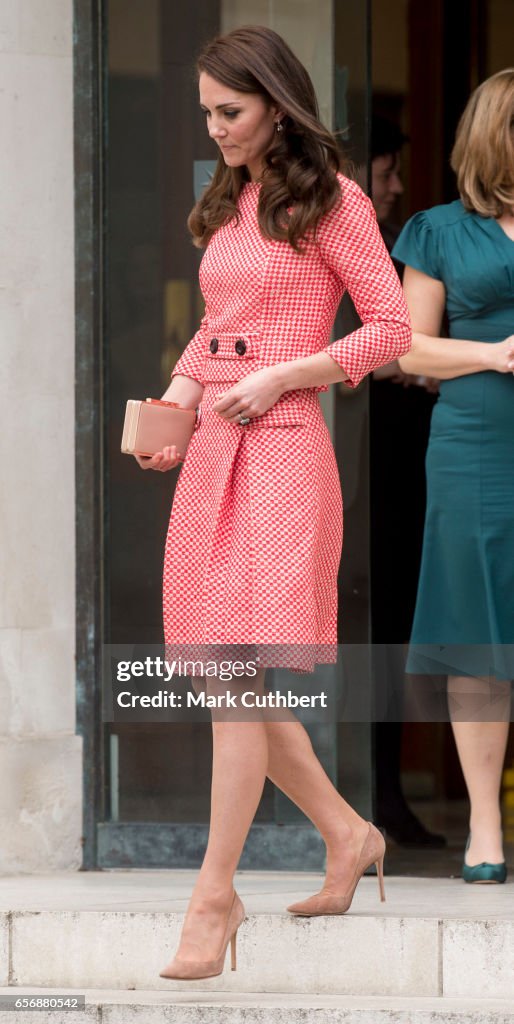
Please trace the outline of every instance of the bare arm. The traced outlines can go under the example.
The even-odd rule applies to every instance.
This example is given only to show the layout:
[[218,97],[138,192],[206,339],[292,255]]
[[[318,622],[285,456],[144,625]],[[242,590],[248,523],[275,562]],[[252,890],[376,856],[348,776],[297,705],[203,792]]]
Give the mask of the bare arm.
[[411,318],[413,333],[411,350],[399,359],[401,369],[407,373],[424,375],[441,379],[450,379],[487,370],[495,370],[499,372],[508,372],[514,370],[514,336],[498,343],[487,343],[469,340],[442,338],[440,333],[446,298],[444,283],[406,265],[403,282],[404,291]]
[[163,400],[177,403],[184,408],[191,409],[195,409],[200,402],[202,398],[204,388],[203,384],[192,378],[181,374],[176,374],[165,392],[162,396]]
[[348,380],[348,376],[345,371],[326,350],[315,354],[276,364],[272,368],[275,372],[282,391],[305,388],[309,388]]

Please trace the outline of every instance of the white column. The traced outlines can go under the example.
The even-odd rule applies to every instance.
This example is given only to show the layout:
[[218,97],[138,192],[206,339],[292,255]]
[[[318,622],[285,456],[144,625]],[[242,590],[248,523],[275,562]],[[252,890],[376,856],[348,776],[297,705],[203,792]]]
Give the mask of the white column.
[[1,486],[0,499],[0,872],[26,872],[79,867],[80,859],[81,811],[81,739],[75,735],[74,594],[74,304],[72,0],[2,0],[0,7],[0,116],[2,147],[0,182],[0,399],[1,418],[0,443]]

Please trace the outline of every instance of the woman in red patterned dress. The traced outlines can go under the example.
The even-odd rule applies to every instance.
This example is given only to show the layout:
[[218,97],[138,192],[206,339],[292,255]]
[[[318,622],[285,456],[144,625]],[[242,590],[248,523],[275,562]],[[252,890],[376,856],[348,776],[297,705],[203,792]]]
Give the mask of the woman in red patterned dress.
[[[200,327],[177,364],[164,398],[202,411],[176,486],[165,553],[164,618],[166,644],[238,651],[238,645],[254,645],[260,656],[258,675],[232,680],[231,690],[263,692],[265,665],[284,665],[300,671],[313,671],[315,662],[335,660],[338,568],[342,541],[342,505],[337,467],[331,442],[320,408],[318,392],[339,381],[355,386],[368,372],[409,350],[411,334],[400,284],[378,229],[372,204],[355,183],[339,173],[340,157],[335,140],[319,121],[316,96],[309,75],[281,37],[265,27],[242,28],[209,43],[198,61],[200,98],[210,135],[221,151],[212,181],[188,220],[196,244],[206,247],[199,274],[206,310]],[[210,829],[207,849],[186,916],[176,957],[161,976],[189,980],[221,973],[229,939],[235,954],[235,936],[245,911],[233,887],[234,873],[267,776],[305,812],[323,836],[327,849],[327,872],[322,892],[287,909],[304,915],[345,913],[359,878],[373,862],[381,869],[385,842],[375,827],[361,818],[335,789],[315,755],[309,737],[298,719],[237,721],[213,713],[213,758]],[[345,289],[350,293],[363,325],[351,334],[329,343],[336,312]],[[168,448],[149,459],[138,459],[142,467],[166,472],[178,465],[176,449]],[[212,679],[194,683],[215,690]]]

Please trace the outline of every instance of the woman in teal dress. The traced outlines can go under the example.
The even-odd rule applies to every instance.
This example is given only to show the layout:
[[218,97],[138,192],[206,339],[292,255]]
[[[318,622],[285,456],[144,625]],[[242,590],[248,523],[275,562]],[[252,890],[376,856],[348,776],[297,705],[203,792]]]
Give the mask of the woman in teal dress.
[[[472,94],[459,124],[452,159],[461,199],[417,214],[406,223],[392,254],[405,264],[404,288],[413,326],[413,349],[399,361],[403,371],[440,378],[440,395],[433,412],[427,459],[427,506],[422,560],[408,668],[412,673],[446,674],[453,730],[471,802],[470,831],[462,875],[467,882],[505,881],[506,869],[503,857],[499,792],[508,733],[514,652],[514,69],[508,69],[489,78]],[[448,317],[449,337],[440,337],[444,311]]]

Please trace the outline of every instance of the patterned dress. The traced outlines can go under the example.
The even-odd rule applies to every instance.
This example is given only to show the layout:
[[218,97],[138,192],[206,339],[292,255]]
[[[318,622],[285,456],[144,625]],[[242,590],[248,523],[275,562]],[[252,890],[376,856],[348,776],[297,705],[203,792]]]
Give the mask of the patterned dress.
[[[261,183],[246,183],[238,200],[238,216],[216,231],[205,250],[200,269],[200,282],[205,301],[205,317],[173,370],[204,384],[199,420],[178,479],[166,543],[164,569],[164,624],[166,645],[192,645],[194,650],[257,645],[261,664],[312,672],[315,663],[336,660],[337,576],[342,544],[342,503],[337,463],[319,402],[318,387],[287,391],[269,411],[244,426],[227,422],[214,411],[213,405],[236,381],[260,368],[326,351],[345,370],[354,388],[368,372],[409,350],[411,333],[401,286],[378,229],[372,204],[356,184],[339,174],[342,201],[323,218],[314,237],[310,236],[303,254],[296,253],[288,242],[265,239],[259,231],[257,213]],[[362,322],[362,328],[330,344],[330,336],[339,302],[348,289]]]

